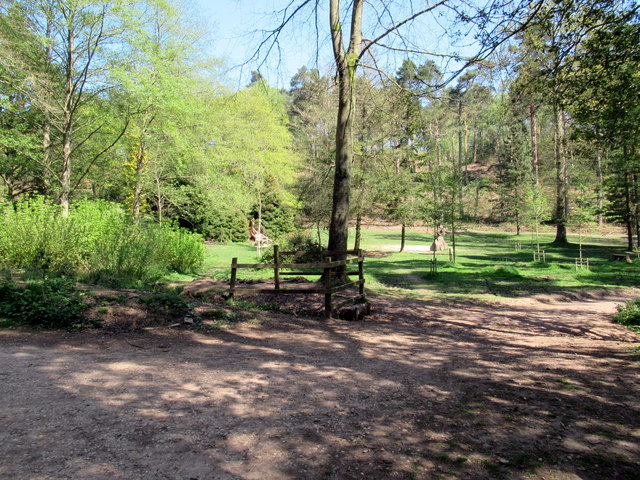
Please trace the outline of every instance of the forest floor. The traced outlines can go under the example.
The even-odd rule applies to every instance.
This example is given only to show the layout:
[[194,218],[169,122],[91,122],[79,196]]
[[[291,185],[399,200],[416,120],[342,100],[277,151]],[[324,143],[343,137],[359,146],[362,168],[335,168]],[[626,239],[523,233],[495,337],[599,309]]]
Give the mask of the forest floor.
[[37,331],[19,328],[0,330],[0,479],[428,479],[640,479],[640,336],[610,321],[616,305],[640,295],[638,289],[597,291],[578,296],[556,295],[460,302],[387,295],[373,296],[373,313],[362,322],[326,321],[294,314],[201,305],[196,307],[217,321],[230,320],[223,328],[170,327],[174,317],[150,323],[141,303],[123,302],[120,312],[110,304],[111,328],[73,332]]

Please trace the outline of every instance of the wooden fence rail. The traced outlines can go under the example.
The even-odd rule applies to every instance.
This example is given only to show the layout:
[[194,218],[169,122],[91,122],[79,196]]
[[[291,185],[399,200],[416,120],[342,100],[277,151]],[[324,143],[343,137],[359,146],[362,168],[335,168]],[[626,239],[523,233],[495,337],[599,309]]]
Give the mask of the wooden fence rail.
[[[364,258],[362,250],[341,252],[333,251],[325,251],[320,253],[325,257],[325,262],[307,263],[280,263],[281,255],[290,255],[297,256],[309,253],[304,251],[286,252],[280,252],[277,245],[274,245],[274,263],[266,264],[239,264],[236,257],[232,259],[231,268],[231,275],[229,287],[229,298],[234,298],[236,292],[242,290],[249,290],[254,293],[312,294],[324,294],[324,318],[330,318],[334,308],[338,308],[365,298],[364,291]],[[239,286],[237,273],[239,269],[274,269],[274,289],[261,289],[243,288]],[[322,288],[299,289],[282,288],[281,281],[281,275],[321,275],[323,280]],[[336,293],[355,286],[359,287],[357,295],[335,305],[332,296]],[[340,267],[345,267],[346,275],[358,275],[358,280],[334,285],[336,278],[336,270]],[[346,271],[347,265],[357,264],[358,271],[352,272]],[[282,269],[301,269],[298,271],[289,271],[283,272]],[[310,271],[310,269],[322,269],[322,272]],[[331,260],[336,257],[346,257],[340,260]]]

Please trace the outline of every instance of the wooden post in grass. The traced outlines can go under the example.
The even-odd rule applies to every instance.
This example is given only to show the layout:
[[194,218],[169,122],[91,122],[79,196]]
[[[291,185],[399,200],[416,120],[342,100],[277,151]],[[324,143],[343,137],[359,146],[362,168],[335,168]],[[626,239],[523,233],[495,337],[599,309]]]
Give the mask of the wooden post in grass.
[[273,246],[274,250],[274,274],[275,290],[278,291],[280,290],[280,280],[279,265],[280,261],[279,252],[279,247],[277,244]]
[[230,299],[233,299],[235,294],[235,290],[237,274],[237,265],[238,261],[237,257],[233,257],[235,258],[232,258],[231,273],[229,296]]

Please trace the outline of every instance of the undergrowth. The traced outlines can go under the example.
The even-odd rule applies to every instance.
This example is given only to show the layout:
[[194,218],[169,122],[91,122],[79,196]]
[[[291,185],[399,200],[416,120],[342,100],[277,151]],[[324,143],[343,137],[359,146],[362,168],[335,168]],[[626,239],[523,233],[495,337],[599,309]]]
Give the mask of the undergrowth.
[[20,324],[50,328],[63,328],[70,329],[88,326],[97,326],[96,321],[85,318],[83,314],[88,305],[82,300],[86,293],[76,287],[74,280],[63,277],[45,278],[40,280],[31,280],[22,285],[11,282],[0,283],[0,319],[4,327]]
[[117,205],[103,201],[86,201],[75,203],[67,219],[61,216],[59,206],[47,204],[41,196],[4,207],[0,211],[0,265],[10,268],[39,271],[51,276],[70,276],[83,281],[114,286],[139,286],[155,282],[171,272],[192,273],[201,268],[204,256],[204,247],[201,237],[166,223],[161,225],[151,221],[136,221]]
[[640,331],[640,298],[635,298],[637,299],[629,301],[622,305],[617,305],[617,312],[614,316],[614,320],[615,322],[626,326],[636,331]]

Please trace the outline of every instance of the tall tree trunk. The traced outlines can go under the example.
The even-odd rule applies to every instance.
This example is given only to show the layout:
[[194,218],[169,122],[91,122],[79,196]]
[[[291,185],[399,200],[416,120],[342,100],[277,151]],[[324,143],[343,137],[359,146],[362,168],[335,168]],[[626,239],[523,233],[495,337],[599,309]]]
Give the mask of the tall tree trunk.
[[328,249],[334,251],[347,251],[350,183],[350,172],[353,159],[353,123],[355,108],[354,81],[362,42],[362,13],[364,0],[354,0],[352,9],[350,45],[346,51],[343,42],[339,0],[330,0],[330,23],[333,51],[337,69],[339,97],[336,130],[336,148],[332,210],[329,236]]
[[47,177],[51,170],[51,123],[48,118],[48,114],[45,114],[46,118],[44,120],[42,140],[43,156],[43,165],[45,169],[43,176],[42,183],[44,190],[42,193],[45,195],[49,194],[49,183]]
[[597,145],[596,162],[596,172],[598,180],[597,195],[598,209],[598,213],[597,217],[598,221],[598,225],[601,229],[604,225],[604,180],[602,160],[602,153],[601,149],[599,145]]
[[361,240],[361,232],[362,218],[362,214],[358,213],[356,217],[355,239],[354,242],[354,250],[356,251],[360,250]]
[[630,189],[630,175],[628,172],[625,176],[625,221],[627,233],[627,251],[633,251],[635,247],[634,242],[633,229],[633,217],[631,208]]
[[459,100],[458,105],[458,160],[457,171],[454,178],[454,182],[458,183],[457,187],[458,189],[458,204],[459,214],[461,218],[464,217],[464,208],[462,198],[463,193],[462,182],[462,174],[463,152],[463,134],[462,127],[463,129],[462,118],[462,102],[463,101]]
[[[60,185],[61,189],[60,202],[63,217],[68,217],[69,213],[69,206],[71,190],[71,153],[72,149],[71,145],[73,132],[75,103],[74,98],[75,89],[74,80],[75,60],[73,56],[75,52],[74,36],[69,30],[66,40],[65,77],[65,98],[63,106],[63,121],[62,168],[60,176]],[[74,13],[69,13],[71,19]]]
[[554,101],[554,149],[556,168],[556,199],[555,212],[556,232],[555,243],[567,243],[567,238],[566,225],[567,221],[568,179],[568,168],[565,147],[564,112],[558,104]]
[[162,195],[160,185],[160,180],[156,175],[156,202],[157,208],[158,224],[162,224],[163,217],[162,200]]
[[69,216],[71,185],[71,126],[69,123],[67,128],[66,128],[63,134],[62,166],[60,178],[61,193],[59,202],[62,208],[61,214],[65,218]]
[[[44,109],[44,117],[42,143],[43,151],[43,165],[45,169],[43,176],[43,185],[44,189],[43,194],[48,195],[50,189],[49,182],[47,178],[53,170],[51,167],[51,131],[52,127],[50,113]],[[52,56],[53,15],[50,9],[51,4],[44,4],[43,6],[45,13],[46,22],[45,33],[45,38],[47,39],[45,56],[46,60],[46,69],[48,74],[52,69],[52,65],[53,61]]]
[[258,233],[256,239],[257,256],[260,257],[262,249],[262,202],[261,195],[259,192],[258,219],[258,230],[257,228]]
[[538,144],[536,126],[536,113],[534,104],[529,104],[530,118],[530,133],[531,139],[532,157],[531,162],[532,180],[534,185],[538,185]]
[[153,120],[153,116],[151,119],[144,118],[142,122],[138,150],[136,153],[136,166],[133,205],[133,215],[137,220],[140,216],[142,198],[143,180],[144,172],[146,165],[146,155],[145,140],[147,129]]
[[136,162],[136,167],[133,204],[133,217],[138,220],[140,216],[142,187],[143,183],[142,180],[144,168],[144,161],[145,153],[144,140],[141,134],[139,147],[138,148]]
[[406,236],[406,224],[404,223],[402,223],[401,232],[401,241],[400,248],[399,252],[403,252],[404,248],[405,248]]
[[636,243],[635,241],[636,246],[640,246],[640,234],[639,201],[639,196],[637,179],[637,175],[634,173],[631,177],[633,189],[633,222],[635,227]]
[[435,124],[436,128],[435,132],[436,150],[436,162],[438,167],[441,167],[442,165],[441,148],[440,144],[439,125],[438,121],[436,120]]

